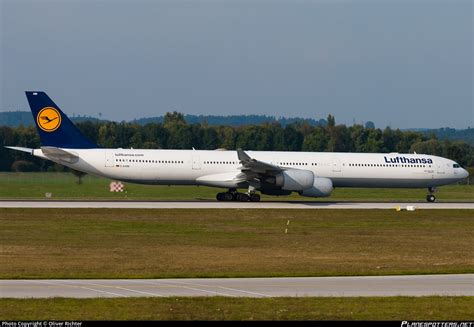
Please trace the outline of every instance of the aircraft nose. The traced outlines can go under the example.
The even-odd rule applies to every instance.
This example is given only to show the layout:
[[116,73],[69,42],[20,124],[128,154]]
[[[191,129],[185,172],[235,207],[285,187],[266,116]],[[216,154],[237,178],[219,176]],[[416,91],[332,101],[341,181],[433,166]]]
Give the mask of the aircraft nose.
[[465,169],[463,169],[463,171],[461,175],[462,175],[462,178],[467,178],[469,176],[469,172]]

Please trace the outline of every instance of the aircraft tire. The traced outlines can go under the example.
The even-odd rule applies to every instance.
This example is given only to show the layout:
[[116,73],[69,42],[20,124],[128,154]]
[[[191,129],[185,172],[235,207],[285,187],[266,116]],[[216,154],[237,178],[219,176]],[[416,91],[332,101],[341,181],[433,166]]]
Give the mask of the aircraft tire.
[[250,198],[247,194],[242,193],[238,193],[236,197],[236,200],[240,202],[247,202],[251,199]]
[[223,200],[226,201],[233,201],[234,199],[232,194],[228,192],[224,193],[223,194]]
[[250,196],[250,201],[253,202],[259,202],[260,200],[260,195],[255,193]]

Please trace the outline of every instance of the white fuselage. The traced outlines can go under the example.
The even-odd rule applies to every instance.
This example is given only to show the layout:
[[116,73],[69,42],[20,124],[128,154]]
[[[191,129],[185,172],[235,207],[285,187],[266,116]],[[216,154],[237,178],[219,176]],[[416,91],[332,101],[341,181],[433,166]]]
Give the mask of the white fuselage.
[[[298,169],[311,170],[316,177],[325,177],[331,179],[335,187],[395,187],[418,188],[433,187],[453,183],[468,176],[467,172],[453,161],[442,157],[418,154],[350,153],[304,152],[246,151],[249,157],[281,167]],[[216,150],[162,150],[130,149],[63,149],[78,155],[79,161],[71,163],[45,156],[41,149],[34,149],[33,155],[54,161],[78,170],[112,179],[145,184],[186,185],[203,185],[227,188],[240,187],[235,184],[234,177],[240,173],[241,166],[236,151]]]

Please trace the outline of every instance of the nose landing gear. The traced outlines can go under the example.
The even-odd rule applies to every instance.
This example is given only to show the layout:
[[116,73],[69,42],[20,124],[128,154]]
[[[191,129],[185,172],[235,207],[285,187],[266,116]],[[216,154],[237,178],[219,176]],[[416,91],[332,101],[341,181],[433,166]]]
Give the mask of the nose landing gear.
[[429,194],[426,197],[427,202],[435,202],[436,198],[434,194],[436,191],[437,190],[433,187],[432,187],[428,188],[428,190]]

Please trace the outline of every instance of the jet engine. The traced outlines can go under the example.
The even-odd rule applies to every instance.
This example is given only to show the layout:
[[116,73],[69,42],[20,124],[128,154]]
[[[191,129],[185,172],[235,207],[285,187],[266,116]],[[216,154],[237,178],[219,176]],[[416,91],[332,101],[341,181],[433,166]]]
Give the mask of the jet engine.
[[332,179],[321,177],[315,177],[314,180],[312,187],[299,192],[300,196],[313,197],[325,197],[330,196],[333,190],[333,184],[331,180]]
[[274,185],[280,187],[284,190],[293,191],[302,191],[310,188],[313,186],[314,176],[313,172],[308,170],[289,169],[282,172],[274,177]]

